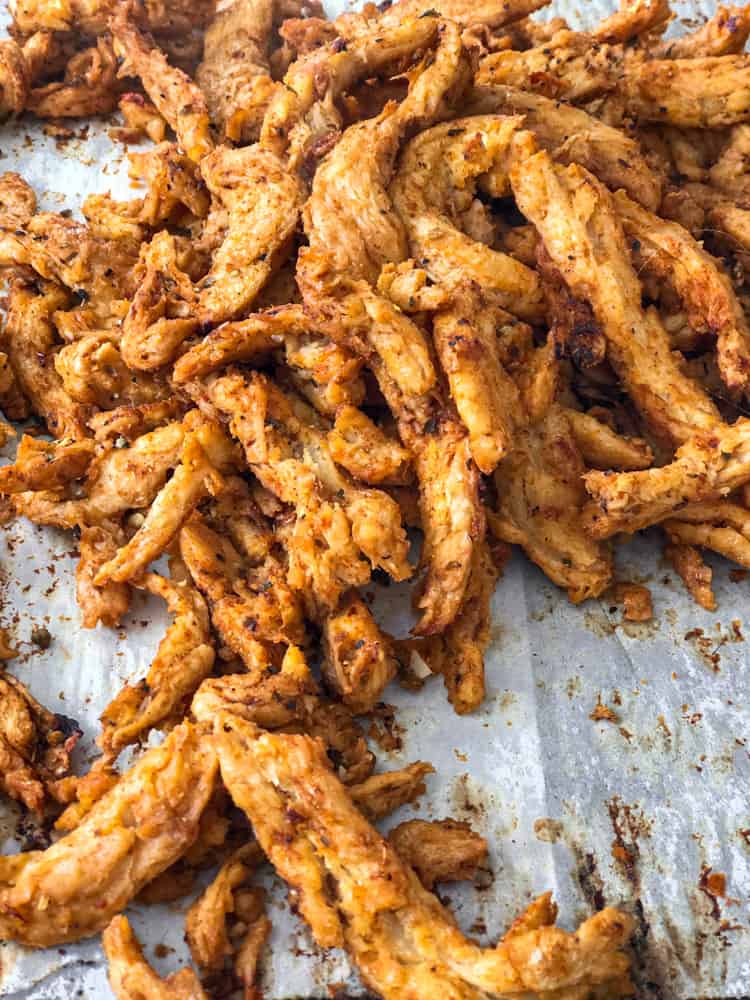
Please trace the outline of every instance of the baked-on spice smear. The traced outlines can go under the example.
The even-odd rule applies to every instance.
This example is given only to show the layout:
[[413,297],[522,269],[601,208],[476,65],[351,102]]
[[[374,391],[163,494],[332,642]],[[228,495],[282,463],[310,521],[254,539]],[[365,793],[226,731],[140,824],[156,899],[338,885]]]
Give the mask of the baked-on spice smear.
[[[0,345],[0,437],[5,444],[29,415],[48,433],[21,435],[14,462],[0,469],[3,515],[70,532],[79,543],[76,589],[83,627],[118,628],[136,590],[161,597],[174,617],[143,680],[125,685],[101,714],[100,756],[80,775],[70,761],[79,728],[41,706],[11,673],[14,647],[2,643],[0,787],[60,838],[48,849],[0,858],[0,937],[44,948],[102,932],[114,994],[196,1000],[237,988],[254,1000],[272,925],[256,870],[271,862],[320,947],[345,947],[369,989],[389,1000],[482,1000],[523,995],[568,1000],[632,995],[626,951],[632,920],[609,907],[565,933],[548,894],[530,903],[496,946],[481,948],[462,933],[433,890],[442,881],[475,878],[490,845],[466,823],[450,817],[401,821],[385,840],[372,824],[423,796],[432,764],[419,760],[377,772],[371,741],[395,748],[400,730],[383,692],[395,678],[417,690],[428,673],[440,674],[456,713],[473,713],[483,702],[493,594],[515,546],[576,604],[604,594],[633,623],[652,619],[651,594],[642,583],[615,579],[614,549],[622,535],[657,525],[668,559],[702,608],[716,608],[706,549],[750,569],[750,426],[742,405],[750,384],[747,266],[750,252],[750,9],[722,8],[689,35],[663,38],[672,15],[666,0],[630,0],[588,32],[531,17],[547,0],[396,0],[327,20],[317,0],[269,0],[162,4],[153,0],[12,0],[10,36],[0,43],[0,114],[58,120],[121,112],[111,137],[143,145],[128,156],[137,198],[90,194],[78,222],[68,213],[39,212],[32,187],[15,172],[0,176],[0,265],[9,303]],[[218,871],[187,911],[186,932],[194,966],[160,979],[121,913],[131,900],[175,900],[212,864]],[[372,611],[371,582],[411,583],[416,620],[409,637],[387,635]],[[599,698],[591,719],[619,723],[617,713]],[[709,872],[704,891],[721,896],[723,883]],[[158,732],[167,738],[144,753],[137,749]]]

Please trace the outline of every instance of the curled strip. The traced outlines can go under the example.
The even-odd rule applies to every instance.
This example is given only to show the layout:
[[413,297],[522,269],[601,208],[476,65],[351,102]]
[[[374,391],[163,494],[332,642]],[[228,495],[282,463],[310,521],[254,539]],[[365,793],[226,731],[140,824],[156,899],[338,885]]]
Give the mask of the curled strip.
[[541,236],[549,256],[575,296],[589,303],[607,341],[607,356],[654,433],[670,442],[682,443],[698,431],[709,431],[720,423],[717,409],[699,386],[683,374],[656,312],[643,310],[640,284],[630,261],[626,243],[611,195],[593,175],[575,164],[565,168],[555,165],[548,153],[542,152],[519,161],[510,173],[513,190],[522,212],[533,222]]
[[592,471],[585,476],[586,488],[592,497],[586,512],[589,532],[595,537],[608,537],[620,531],[632,532],[659,522],[670,516],[678,516],[681,509],[700,501],[714,501],[726,497],[750,479],[750,420],[741,418],[732,426],[720,425],[713,434],[696,436],[678,449],[672,462],[662,467],[633,472],[611,473]]
[[152,1000],[208,1000],[208,996],[201,986],[197,976],[193,970],[184,968],[162,980],[145,960],[140,944],[134,934],[126,917],[121,915],[113,918],[103,932],[102,943],[108,964],[108,975],[111,988],[117,1000],[136,1000],[145,996]]
[[508,255],[477,242],[463,233],[457,224],[458,214],[470,206],[480,177],[493,194],[500,196],[508,192],[508,169],[513,158],[535,149],[531,133],[521,131],[522,119],[518,117],[478,116],[448,123],[423,131],[404,148],[389,193],[407,231],[411,254],[434,280],[450,288],[469,278],[497,295],[500,306],[526,320],[540,320],[543,315],[541,286],[536,272]]
[[[185,722],[174,730],[162,745],[147,752],[93,807],[77,828],[46,850],[1,857],[0,862],[0,939],[17,941],[32,947],[44,947],[77,940],[97,933],[149,882],[180,857],[197,837],[199,819],[214,789],[217,767],[215,755],[194,725]],[[70,873],[68,878],[60,878],[61,870]]]
[[208,110],[202,93],[193,81],[181,70],[170,65],[165,55],[149,41],[132,19],[130,5],[122,4],[116,10],[110,26],[117,53],[124,61],[119,71],[120,76],[134,75],[140,78],[151,101],[175,132],[184,151],[192,160],[199,161],[213,149]]
[[707,333],[716,338],[716,356],[722,380],[731,391],[746,390],[750,376],[750,327],[728,277],[721,269],[721,265],[678,223],[664,221],[631,201],[624,192],[617,192],[614,197],[618,213],[634,250],[633,255],[639,271],[665,279],[683,302],[691,328],[698,333]]
[[146,736],[151,729],[180,718],[194,692],[211,671],[214,661],[207,608],[199,593],[186,583],[169,581],[156,574],[148,574],[140,585],[146,590],[163,598],[175,618],[161,642],[145,679],[133,686],[126,684],[101,715],[102,733],[99,742],[106,757],[114,760],[123,748]]
[[[224,713],[215,719],[214,736],[222,776],[236,804],[247,813],[262,849],[297,894],[299,909],[321,947],[345,946],[355,960],[366,983],[389,1000],[425,997],[434,993],[453,998],[502,997],[525,991],[573,997],[599,986],[615,997],[629,992],[628,959],[618,951],[628,940],[632,925],[628,917],[611,908],[603,910],[570,935],[550,926],[520,929],[493,948],[481,949],[464,937],[433,895],[427,892],[394,851],[361,816],[327,766],[321,746],[307,737],[264,733],[256,727]],[[369,885],[367,899],[362,901],[356,886]],[[334,899],[326,889],[332,883],[337,887]]]

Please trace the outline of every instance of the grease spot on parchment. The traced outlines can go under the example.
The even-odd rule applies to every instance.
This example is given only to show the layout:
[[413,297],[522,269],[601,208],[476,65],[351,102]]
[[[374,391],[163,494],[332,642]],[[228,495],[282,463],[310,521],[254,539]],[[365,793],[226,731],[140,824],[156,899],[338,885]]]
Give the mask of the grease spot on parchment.
[[498,699],[498,704],[500,709],[503,710],[508,709],[516,703],[518,699],[516,693],[510,690],[504,690]]
[[615,625],[600,608],[584,611],[584,623],[587,628],[596,635],[603,638],[611,636],[615,633]]
[[569,678],[568,678],[565,684],[565,690],[568,698],[572,700],[574,696],[580,693],[582,689],[582,682],[580,676],[575,675]]
[[487,797],[485,793],[472,778],[468,773],[462,773],[454,779],[451,791],[451,802],[454,816],[459,819],[464,819],[468,821],[481,819],[486,813],[486,805]]
[[543,817],[535,820],[533,827],[534,833],[538,840],[548,843],[555,843],[559,841],[563,834],[563,825],[560,821],[547,817]]

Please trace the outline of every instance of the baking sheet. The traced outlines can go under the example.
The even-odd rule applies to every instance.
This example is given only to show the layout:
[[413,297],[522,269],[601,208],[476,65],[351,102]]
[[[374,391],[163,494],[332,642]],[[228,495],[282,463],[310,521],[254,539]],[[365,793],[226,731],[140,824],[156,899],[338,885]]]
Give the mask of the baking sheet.
[[[474,886],[441,887],[463,928],[489,944],[534,895],[552,888],[560,905],[560,922],[570,928],[603,904],[620,905],[635,915],[634,964],[640,998],[740,998],[750,994],[750,677],[748,602],[750,579],[733,579],[727,562],[711,559],[719,610],[710,614],[693,605],[660,555],[660,538],[655,535],[637,540],[619,551],[619,578],[647,583],[654,597],[655,621],[643,624],[623,623],[620,610],[598,600],[576,608],[519,555],[511,561],[493,599],[493,640],[487,655],[488,696],[482,710],[469,718],[456,718],[436,677],[417,695],[391,685],[383,698],[396,707],[402,746],[389,754],[377,749],[381,770],[421,758],[436,767],[426,798],[391,818],[386,826],[413,816],[466,819],[490,839],[490,864]],[[72,536],[23,522],[0,531],[0,619],[22,653],[9,667],[51,709],[77,718],[85,732],[79,763],[90,760],[100,711],[124,681],[143,677],[167,620],[160,602],[138,596],[121,631],[81,629],[74,597],[75,542]],[[112,190],[119,197],[129,196],[124,149],[108,141],[105,124],[73,123],[74,138],[63,141],[44,135],[41,126],[25,122],[0,129],[0,170],[18,170],[34,185],[46,210],[77,209],[88,192]],[[274,932],[262,979],[265,1000],[333,996],[337,986],[361,993],[342,953],[319,953],[302,924],[288,912],[283,886],[268,874]],[[32,1000],[110,996],[97,940],[36,953],[8,943],[0,947],[0,994]],[[186,960],[182,920],[190,899],[168,906],[131,909],[134,925],[155,968],[167,973]],[[396,632],[407,628],[404,589],[393,587],[376,595],[379,612]],[[5,852],[17,851],[18,810],[2,804],[0,832]],[[561,2],[550,9],[580,26],[602,15],[611,5],[591,3],[582,13]],[[618,723],[594,722],[589,718],[599,696],[618,713]],[[29,638],[34,624],[46,625],[54,639],[46,652],[34,647]],[[726,898],[709,893],[709,873],[726,874]],[[678,13],[695,18],[701,7],[681,5]]]

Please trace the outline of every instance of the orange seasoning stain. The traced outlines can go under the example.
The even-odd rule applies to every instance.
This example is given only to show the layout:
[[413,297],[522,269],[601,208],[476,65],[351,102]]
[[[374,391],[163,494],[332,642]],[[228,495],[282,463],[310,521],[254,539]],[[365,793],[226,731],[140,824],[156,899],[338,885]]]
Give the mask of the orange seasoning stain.
[[726,875],[721,872],[714,872],[713,869],[704,865],[702,869],[699,881],[699,886],[704,892],[713,897],[726,898]]
[[617,861],[625,865],[631,865],[634,860],[633,855],[621,844],[616,840],[613,841],[611,850],[613,858]]

